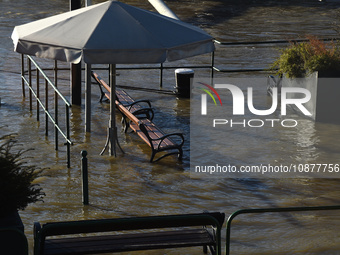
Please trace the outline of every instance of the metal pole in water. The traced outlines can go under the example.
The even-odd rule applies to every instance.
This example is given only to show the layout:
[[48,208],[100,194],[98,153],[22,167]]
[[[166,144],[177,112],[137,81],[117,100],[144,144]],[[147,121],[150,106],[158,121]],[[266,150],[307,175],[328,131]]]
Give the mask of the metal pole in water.
[[84,150],[80,152],[82,157],[81,160],[81,165],[82,183],[82,187],[83,203],[84,205],[88,205],[89,203],[88,182],[88,166],[87,155],[87,151]]
[[85,66],[85,132],[91,132],[91,64],[86,63]]
[[[71,85],[71,100],[72,104],[81,106],[81,95],[82,95],[81,91],[82,79],[81,75],[82,75],[81,63],[75,64],[71,63],[70,65],[71,73],[70,71]],[[70,0],[70,11],[82,8],[82,1],[80,0]]]
[[22,94],[24,99],[25,97],[25,86],[24,77],[25,73],[24,66],[25,63],[24,58],[25,58],[24,54],[21,54],[21,74],[22,90]]

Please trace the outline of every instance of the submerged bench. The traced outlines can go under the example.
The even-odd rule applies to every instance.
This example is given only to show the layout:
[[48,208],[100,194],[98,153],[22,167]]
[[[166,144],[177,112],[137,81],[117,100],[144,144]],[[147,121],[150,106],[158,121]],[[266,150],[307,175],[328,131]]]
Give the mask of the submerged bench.
[[[153,162],[155,155],[159,152],[167,151],[169,152],[155,160],[156,161],[170,155],[177,155],[180,160],[183,154],[182,148],[184,141],[183,133],[176,133],[166,134],[152,122],[154,115],[154,113],[151,107],[151,103],[147,100],[135,100],[127,94],[124,90],[116,89],[116,98],[115,103],[119,111],[122,113],[125,133],[129,127],[134,131],[151,147],[152,151],[150,162]],[[110,100],[110,94],[111,88],[99,75],[92,71],[92,76],[96,81],[100,88],[102,93],[101,100],[104,95]],[[140,103],[147,103],[147,107],[143,107]],[[102,87],[107,91],[108,92],[103,92]]]
[[[154,116],[154,113],[149,100],[134,100],[125,90],[118,88],[117,87],[115,92],[116,98],[116,100],[123,105],[128,108],[129,112],[130,111],[137,116],[147,118],[152,120]],[[104,96],[108,99],[110,100],[110,94],[111,88],[97,73],[93,72],[91,74],[94,79],[99,86],[101,93],[100,101],[103,101],[102,100]],[[103,88],[107,91],[105,93],[102,88]]]
[[[202,246],[204,253],[207,253],[208,247],[212,254],[221,255],[221,230],[225,217],[224,213],[209,213],[173,215],[109,219],[46,223],[41,226],[39,222],[34,224],[34,255],[89,254],[110,253],[143,250],[174,248]],[[143,232],[135,233],[127,233],[132,230],[143,230]],[[85,235],[69,237],[68,235],[85,234],[89,235]],[[119,233],[116,231],[124,231]],[[211,226],[211,229],[206,226]]]
[[167,156],[172,155],[178,155],[178,159],[181,160],[183,154],[182,147],[184,143],[184,139],[183,134],[179,133],[174,133],[166,134],[150,120],[146,118],[142,119],[138,118],[133,114],[125,107],[119,103],[117,105],[119,110],[124,117],[125,121],[125,131],[126,133],[129,127],[135,132],[151,147],[152,151],[150,159],[150,162],[153,162],[156,154],[159,152],[169,151],[165,154],[155,160],[155,162]]

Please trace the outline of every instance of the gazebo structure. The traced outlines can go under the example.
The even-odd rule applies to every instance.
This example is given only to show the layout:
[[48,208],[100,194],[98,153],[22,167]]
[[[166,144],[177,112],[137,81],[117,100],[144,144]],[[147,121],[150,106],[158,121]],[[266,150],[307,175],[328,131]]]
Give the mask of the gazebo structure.
[[116,1],[111,1],[89,6],[15,27],[12,36],[15,51],[24,54],[73,63],[85,62],[86,75],[85,79],[86,87],[85,106],[86,124],[85,128],[86,132],[91,132],[91,103],[90,99],[91,89],[91,64],[110,64],[111,103],[110,108],[109,135],[110,139],[110,155],[116,154],[115,146],[117,141],[117,135],[115,119],[115,106],[114,99],[116,78],[116,64],[143,64],[162,63],[166,61],[173,61],[214,51],[214,43],[212,37],[199,28],[178,20]]

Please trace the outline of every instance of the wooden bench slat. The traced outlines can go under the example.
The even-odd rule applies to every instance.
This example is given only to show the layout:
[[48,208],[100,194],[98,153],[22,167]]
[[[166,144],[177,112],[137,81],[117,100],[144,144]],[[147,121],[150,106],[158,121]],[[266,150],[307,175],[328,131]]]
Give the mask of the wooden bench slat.
[[188,247],[207,245],[214,245],[214,241],[208,232],[202,228],[198,230],[194,230],[172,231],[148,233],[98,236],[74,238],[65,238],[46,240],[45,245],[45,255],[51,254],[50,255],[62,254],[67,251],[82,254],[88,252],[88,254],[94,253],[109,252],[113,250],[118,252],[138,250],[160,249],[165,248]]
[[47,249],[53,246],[56,247],[70,248],[91,246],[96,245],[118,245],[124,243],[133,243],[134,246],[139,245],[148,245],[152,244],[157,246],[158,244],[163,246],[179,244],[183,245],[184,243],[193,244],[197,243],[201,246],[203,244],[211,244],[215,243],[207,231],[203,229],[198,229],[196,230],[168,231],[159,232],[143,233],[127,234],[117,235],[95,236],[87,237],[65,238],[61,238],[49,240],[46,240],[46,249]]
[[[151,157],[150,162],[152,162],[155,154],[161,151],[169,150],[170,152],[164,155],[157,159],[158,160],[168,155],[177,154],[181,159],[182,155],[182,150],[181,148],[183,144],[184,139],[182,134],[170,134],[167,138],[164,136],[168,136],[150,120],[148,119],[139,119],[133,114],[129,111],[123,105],[118,103],[118,108],[121,112],[124,115],[130,120],[129,127],[141,137],[152,149],[152,153]],[[169,137],[171,135],[175,136],[175,135],[180,137],[182,141],[181,145],[176,143]],[[141,130],[141,125],[144,125],[145,131]]]
[[187,239],[196,239],[193,237],[199,237],[204,238],[204,240],[209,242],[213,242],[213,240],[209,234],[206,229],[200,228],[195,229],[186,229],[165,231],[145,232],[134,233],[128,234],[123,233],[123,234],[114,233],[114,234],[103,235],[85,236],[77,237],[57,238],[49,240],[50,239],[46,239],[46,242],[61,243],[70,243],[70,246],[72,246],[75,240],[81,242],[87,242],[95,240],[96,241],[101,241],[106,242],[109,240],[117,240],[134,239],[139,238],[140,240],[144,238],[146,242],[150,240],[150,237],[158,238],[158,240],[166,240],[170,239],[171,240],[182,239],[178,236],[186,236]]
[[[151,103],[147,100],[139,100],[135,101],[125,90],[118,88],[116,88],[115,93],[116,98],[118,102],[129,108],[129,111],[136,114],[140,115],[143,117],[152,119],[154,115],[153,111],[151,108]],[[98,84],[102,94],[100,102],[101,101],[103,96],[110,100],[110,95],[111,89],[109,85],[96,73],[92,71],[92,76]],[[107,92],[103,92],[101,85],[106,91]],[[144,106],[140,105],[144,103]]]
[[[152,139],[158,139],[164,136],[165,135],[157,126],[153,125],[150,125],[153,123],[145,123],[147,122],[143,120],[141,121],[145,126],[148,131],[149,131],[149,135],[151,138]],[[162,141],[162,144],[170,146],[171,145],[175,145],[175,143],[169,138],[167,138]],[[159,142],[155,140],[154,145],[158,146]]]
[[[143,123],[149,132],[149,136],[153,139],[158,139],[164,136],[166,134],[156,126],[150,121],[150,120],[144,119],[139,122]],[[151,147],[150,142],[147,137],[139,128],[136,123],[130,123],[131,128]],[[174,142],[169,138],[165,138],[162,142],[162,144],[161,148],[165,148],[171,146],[176,146],[176,143]],[[153,141],[153,146],[155,150],[158,146],[160,141]]]

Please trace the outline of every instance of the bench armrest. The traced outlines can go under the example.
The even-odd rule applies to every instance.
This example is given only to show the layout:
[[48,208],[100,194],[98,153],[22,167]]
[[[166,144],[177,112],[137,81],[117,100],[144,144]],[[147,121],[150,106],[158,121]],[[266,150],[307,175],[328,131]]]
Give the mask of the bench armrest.
[[131,106],[130,107],[136,104],[141,103],[147,103],[150,109],[151,107],[151,102],[148,100],[137,100],[132,103],[128,104],[124,104],[125,107]]
[[140,122],[139,123],[139,127],[142,132],[146,135],[150,142],[151,144],[154,141],[160,141],[158,145],[158,150],[159,150],[162,143],[166,138],[170,138],[172,136],[178,136],[181,140],[180,146],[179,144],[178,147],[182,147],[184,143],[184,137],[182,133],[174,133],[166,134],[161,137],[157,138],[152,138],[150,137],[146,128],[144,124]]
[[160,144],[159,142],[157,150],[158,148],[159,150],[162,143],[166,138],[174,136],[177,136],[181,138],[181,144],[180,142],[179,147],[183,147],[182,146],[184,143],[184,137],[182,133],[169,133],[171,134],[166,134],[163,136],[159,138],[154,139],[150,138],[152,141],[156,141],[160,140]]
[[136,116],[140,115],[141,114],[145,114],[147,118],[147,119],[152,120],[153,120],[154,116],[154,113],[153,108],[143,108],[139,109],[131,113],[134,114]]

